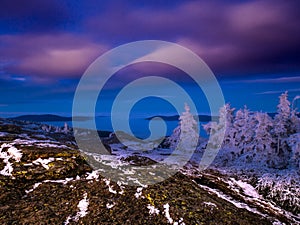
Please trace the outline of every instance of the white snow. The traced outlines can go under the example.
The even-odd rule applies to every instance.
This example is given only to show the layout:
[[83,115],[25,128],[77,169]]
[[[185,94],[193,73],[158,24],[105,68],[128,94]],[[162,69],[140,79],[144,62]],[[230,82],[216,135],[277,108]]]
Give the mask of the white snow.
[[273,225],[285,225],[287,224],[277,221],[276,221],[271,224]]
[[239,208],[243,208],[249,211],[257,214],[262,215],[262,214],[255,209],[250,207],[246,204],[241,202],[239,202],[235,200],[221,192],[217,190],[210,188],[209,187],[198,184],[200,187],[209,192],[216,194],[218,197],[223,199],[231,203],[237,207]]
[[97,182],[99,177],[99,172],[95,170],[90,173],[87,173],[88,177],[87,175],[86,180],[91,180],[95,179]]
[[112,204],[108,203],[106,205],[107,209],[110,209],[114,207],[115,205],[115,203],[110,203]]
[[69,221],[73,218],[70,216],[68,216],[64,223],[64,225],[67,225],[71,222]]
[[178,222],[174,222],[173,225],[185,225],[184,221],[183,223],[183,218],[180,218]]
[[43,183],[39,182],[34,184],[32,189],[28,190],[25,190],[26,195],[27,194],[34,191],[34,190]]
[[55,161],[55,158],[51,157],[47,159],[43,159],[39,158],[31,162],[36,165],[40,165],[44,167],[44,168],[48,170],[49,168],[48,164],[51,162]]
[[41,182],[36,183],[34,184],[32,189],[26,190],[25,191],[26,195],[27,194],[34,191],[35,189],[44,183],[57,183],[66,184],[71,181],[75,179],[72,178],[66,178],[63,180],[64,179],[58,180],[44,180]]
[[167,202],[164,206],[163,204],[164,210],[164,212],[162,212],[166,215],[165,216],[170,224],[177,225],[185,225],[184,221],[183,223],[183,218],[180,218],[178,222],[173,220],[170,215],[169,211],[170,207],[168,203]]
[[73,221],[78,222],[80,218],[81,218],[85,217],[88,213],[89,200],[87,198],[87,194],[86,192],[83,196],[83,199],[79,201],[78,206],[77,204],[77,209],[78,207],[79,211],[77,211],[76,215],[72,217],[70,214],[66,219],[64,223],[64,225],[66,225],[70,223],[70,220],[75,220]]
[[204,205],[214,208],[215,208],[218,206],[214,203],[210,202],[203,202]]
[[149,204],[148,203],[147,207],[149,210],[149,214],[151,215],[156,214],[157,216],[160,212],[160,210]]
[[165,216],[170,224],[174,223],[173,222],[173,219],[171,217],[169,213],[169,209],[170,207],[168,203],[164,205],[163,204],[164,210],[164,212]]
[[142,194],[143,187],[138,187],[136,191],[135,196],[138,200],[139,196],[140,198]]
[[289,174],[267,174],[269,173],[264,174],[260,179],[259,177],[257,189],[263,191],[268,189],[268,193],[267,197],[273,199],[271,198],[276,198],[278,202],[279,201],[285,202],[285,204],[289,204],[291,206],[299,206],[300,204],[300,182],[299,177],[296,172],[292,173],[291,171]]
[[[230,181],[227,182],[231,185],[232,189],[236,188],[234,187],[236,186],[240,187],[243,190],[244,194],[245,194],[251,197],[256,198],[261,198],[261,196],[260,196],[255,188],[249,184],[244,182],[240,180],[235,180],[234,178],[230,178]],[[237,190],[238,193],[239,191],[240,190],[235,189],[236,190]]]
[[112,186],[110,184],[110,180],[105,178],[103,180],[108,187],[109,188],[109,192],[114,193],[112,194],[117,194],[117,191],[115,190],[113,190]]
[[3,160],[6,164],[4,168],[0,171],[0,174],[4,176],[12,176],[13,167],[12,166],[13,164],[8,161],[4,160]]
[[125,187],[123,185],[124,183],[120,181],[117,182],[117,183],[121,190],[122,191],[118,191],[120,192],[118,193],[122,195],[124,193]]
[[78,219],[76,219],[77,218],[81,217],[81,218],[87,215],[88,212],[87,212],[89,204],[89,200],[87,198],[87,193],[85,193],[82,200],[79,202],[77,206],[79,210],[76,215],[75,217],[75,222],[76,221],[78,221]]
[[66,178],[63,180],[64,179],[58,180],[44,180],[43,183],[56,183],[67,184],[68,182],[73,180],[73,178]]
[[[0,159],[3,159],[3,161],[6,165],[4,167],[0,172],[0,175],[7,176],[12,176],[13,168],[13,164],[8,160],[12,159],[18,162],[21,160],[22,156],[22,152],[16,148],[11,144],[3,143],[0,148]],[[7,151],[4,151],[4,148],[8,148]]]
[[12,158],[16,161],[18,162],[20,161],[22,157],[22,153],[21,150],[19,150],[13,146],[11,146],[7,151]]
[[55,148],[70,148],[65,145],[60,144],[46,143],[37,143],[36,145],[40,147],[44,147]]

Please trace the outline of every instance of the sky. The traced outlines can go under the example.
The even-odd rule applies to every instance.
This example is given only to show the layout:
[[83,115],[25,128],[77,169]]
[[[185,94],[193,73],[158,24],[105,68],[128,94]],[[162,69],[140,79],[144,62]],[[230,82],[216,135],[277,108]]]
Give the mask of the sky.
[[[91,63],[104,53],[120,45],[135,41],[146,40],[161,40],[177,43],[195,52],[209,67],[215,75],[222,89],[225,100],[235,108],[242,108],[245,104],[252,110],[275,112],[279,94],[288,91],[290,100],[300,94],[300,2],[296,0],[212,1],[180,0],[154,0],[150,1],[132,0],[128,1],[88,0],[84,1],[74,0],[1,0],[0,7],[0,116],[49,113],[61,115],[71,115],[74,94],[80,79]],[[162,75],[183,86],[196,102],[199,112],[208,113],[207,103],[203,94],[184,72],[170,66],[157,63],[141,63],[122,69],[109,81],[99,96],[103,98],[96,111],[101,114],[109,113],[113,100],[124,85],[142,76]],[[134,108],[139,113],[159,113],[166,114],[173,111],[173,107],[158,99],[146,99],[140,101]],[[175,97],[177,93],[168,93]]]

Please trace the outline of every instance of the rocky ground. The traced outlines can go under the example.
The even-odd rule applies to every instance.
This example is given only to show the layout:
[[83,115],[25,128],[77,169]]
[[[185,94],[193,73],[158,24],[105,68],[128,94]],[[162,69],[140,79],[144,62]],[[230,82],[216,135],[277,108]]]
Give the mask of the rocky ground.
[[[190,168],[181,170],[171,177],[159,183],[149,186],[144,185],[134,186],[126,185],[126,182],[114,182],[105,177],[105,173],[93,170],[86,161],[86,157],[79,152],[71,132],[45,132],[40,124],[0,119],[0,224],[179,224],[275,224],[299,224],[298,217],[278,207],[273,203],[262,198],[250,184],[244,183],[233,177],[229,177],[215,170],[208,170],[201,173]],[[148,158],[134,155],[120,157],[121,162],[142,166],[155,164],[155,161]],[[107,139],[107,143],[111,144]]]

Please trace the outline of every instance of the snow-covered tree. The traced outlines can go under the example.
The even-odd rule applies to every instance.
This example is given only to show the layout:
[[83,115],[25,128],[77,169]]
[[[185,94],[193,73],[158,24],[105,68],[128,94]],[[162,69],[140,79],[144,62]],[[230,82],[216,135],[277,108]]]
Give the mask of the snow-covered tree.
[[[198,143],[199,136],[198,129],[198,125],[194,117],[190,112],[190,108],[185,102],[185,110],[179,118],[180,122],[180,130],[177,126],[174,131],[173,134],[174,134],[171,138],[171,148],[175,148],[175,146],[179,149],[183,151],[194,151]],[[174,138],[179,136],[178,141],[175,141]]]
[[293,133],[300,133],[300,119],[298,115],[297,114],[296,110],[293,110],[291,114],[291,118],[290,118],[292,126],[292,129]]
[[295,102],[300,99],[300,96],[295,96],[292,102],[291,120],[292,127],[292,131],[296,133],[299,133],[300,131],[300,123],[299,112],[296,110],[298,110],[295,106]]
[[238,146],[242,153],[246,151],[250,151],[254,149],[253,145],[252,143],[254,138],[256,125],[257,125],[257,120],[256,120],[254,115],[251,115],[250,111],[248,110],[246,106],[245,105],[244,109],[239,109],[241,110],[237,111],[236,116],[234,120],[233,126],[235,134],[235,146]]
[[233,123],[234,139],[234,145],[237,146],[242,142],[244,138],[243,137],[243,130],[246,125],[247,121],[245,120],[244,113],[242,109],[239,109],[236,113],[236,115]]
[[63,132],[67,134],[69,131],[69,127],[67,123],[65,121],[64,126],[64,127],[62,131]]
[[[272,154],[273,149],[272,148],[274,141],[271,132],[273,125],[271,117],[264,113],[258,112],[253,115],[248,116],[247,122],[242,132],[244,134],[242,143],[239,144],[239,149],[241,150],[241,154],[244,154],[245,162],[251,163],[252,162],[264,163],[268,161],[269,158]],[[249,133],[249,129],[251,129],[253,133]],[[253,135],[253,137],[250,137],[249,134]]]
[[291,114],[290,102],[288,100],[288,93],[286,92],[282,94],[281,94],[278,106],[277,107],[277,113],[274,119],[275,120],[275,124],[274,131],[276,135],[278,138],[279,139],[283,137],[287,137],[291,130],[291,124],[290,120]]
[[296,132],[293,129],[293,125],[291,119],[292,114],[290,106],[290,103],[288,99],[288,93],[286,92],[279,97],[279,103],[277,107],[277,113],[274,119],[274,134],[276,139],[276,143],[275,158],[273,161],[274,167],[278,167],[278,168],[286,166],[291,153],[288,145],[286,141],[288,136]]
[[249,111],[246,107],[243,109],[239,109],[236,113],[236,115],[233,122],[233,127],[231,136],[234,137],[234,146],[240,147],[242,149],[245,145],[247,140],[248,143],[251,138],[249,137],[253,136],[249,134],[249,130],[248,127],[249,127],[248,123],[250,122],[249,115]]
[[292,152],[291,154],[290,163],[292,166],[296,166],[296,167],[300,168],[300,133],[298,133],[291,135],[287,140],[287,142],[289,146],[290,147]]
[[234,138],[231,133],[232,131],[233,113],[234,109],[230,108],[230,104],[225,104],[224,106],[220,108],[219,113],[219,121],[217,122],[210,122],[207,124],[203,125],[204,130],[210,135],[210,144],[209,148],[218,148],[222,147],[219,145],[230,145],[234,142]]
[[219,118],[219,124],[220,128],[224,128],[225,129],[224,144],[232,147],[233,145],[234,147],[234,139],[233,120],[233,113],[235,109],[231,107],[229,103],[228,103],[221,107],[221,108],[219,112],[220,113]]
[[46,132],[48,133],[53,131],[54,128],[50,125],[45,124],[43,125],[42,125],[41,129]]
[[[195,149],[198,142],[199,136],[198,129],[198,125],[194,117],[190,112],[190,108],[185,102],[185,110],[179,118],[179,126],[176,127],[170,137],[167,138],[165,143],[167,146],[168,144],[170,149],[176,149],[176,147],[179,149],[184,150],[188,150],[191,148]],[[196,146],[195,144],[191,143],[196,143]]]
[[273,126],[272,120],[270,116],[268,114],[259,112],[260,113],[256,113],[255,117],[257,121],[257,123],[255,131],[255,139],[254,137],[255,145],[255,149],[258,154],[260,152],[267,153],[263,155],[272,154],[272,144],[274,141],[270,132]]
[[60,133],[61,131],[61,127],[57,126],[55,129],[55,133]]

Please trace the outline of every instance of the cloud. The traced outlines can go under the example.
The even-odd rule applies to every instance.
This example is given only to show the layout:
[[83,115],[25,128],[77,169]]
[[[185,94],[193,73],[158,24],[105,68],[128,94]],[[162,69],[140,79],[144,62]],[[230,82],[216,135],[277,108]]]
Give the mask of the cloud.
[[52,79],[54,78],[77,77],[83,74],[83,73],[90,63],[107,50],[106,46],[96,43],[85,37],[69,34],[51,34],[47,35],[6,35],[0,36],[0,41],[5,44],[0,49],[5,58],[6,63],[2,64],[3,69],[6,73],[13,74],[29,75],[39,81]]
[[294,89],[282,90],[268,91],[256,93],[257,95],[261,95],[274,94],[281,94],[285,92],[286,91],[290,92],[288,93],[292,93],[296,92],[296,93],[300,92],[300,88],[296,88]]
[[52,30],[60,30],[64,28],[67,23],[71,24],[75,15],[65,1],[53,0],[49,1],[31,0],[24,1],[20,0],[16,0],[12,1],[8,0],[2,0],[0,10],[0,33],[12,33],[25,32],[29,33],[36,32],[42,32]]
[[295,83],[300,82],[300,76],[292,76],[290,77],[286,77],[270,78],[254,79],[242,80],[238,82],[249,83]]
[[[0,46],[1,56],[0,60],[6,61],[1,63],[0,73],[17,74],[32,76],[36,81],[47,82],[52,79],[71,77],[79,77],[93,60],[109,48],[132,41],[147,39],[157,39],[175,42],[189,48],[200,56],[217,75],[233,75],[242,76],[254,74],[289,74],[300,70],[300,29],[300,15],[297,10],[300,6],[299,1],[293,0],[289,1],[279,0],[233,1],[229,2],[215,1],[177,1],[171,4],[165,2],[161,8],[157,2],[144,4],[134,1],[126,3],[119,1],[100,4],[93,3],[94,7],[87,3],[72,3],[72,7],[68,7],[67,3],[55,0],[47,2],[41,2],[37,0],[29,0],[29,2],[3,0],[0,9],[1,26],[0,33],[7,33],[0,36]],[[169,72],[158,66],[156,74]],[[11,26],[11,31],[7,30]]]
[[107,9],[106,13],[88,18],[85,24],[87,31],[93,35],[103,39],[110,38],[118,42],[134,41],[144,39],[159,39],[177,42],[193,50],[205,60],[213,70],[220,74],[251,74],[259,72],[266,73],[277,73],[285,71],[299,71],[300,49],[300,15],[297,11],[300,2],[279,0],[274,1],[262,0],[259,1],[226,3],[218,1],[199,1],[185,2],[174,7],[157,9],[149,8],[130,8],[119,5]]

